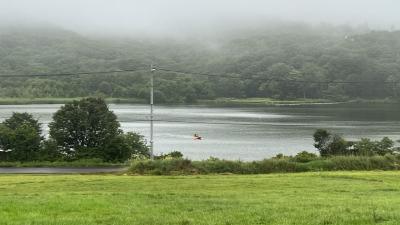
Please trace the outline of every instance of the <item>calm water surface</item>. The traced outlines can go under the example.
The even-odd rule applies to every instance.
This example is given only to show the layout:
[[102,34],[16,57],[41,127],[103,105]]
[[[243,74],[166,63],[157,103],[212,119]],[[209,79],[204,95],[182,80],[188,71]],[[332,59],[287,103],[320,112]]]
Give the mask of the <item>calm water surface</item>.
[[[157,153],[175,150],[181,151],[186,156],[192,159],[205,159],[211,156],[228,159],[255,160],[273,156],[279,153],[294,154],[303,150],[314,151],[312,136],[315,129],[322,128],[328,129],[341,134],[350,139],[355,140],[362,137],[377,139],[387,136],[395,140],[400,139],[400,105],[376,104],[360,104],[354,105],[343,104],[339,105],[278,106],[264,107],[221,107],[199,106],[155,106],[155,119],[160,121],[155,123],[155,149]],[[110,105],[111,109],[116,113],[124,130],[138,132],[148,138],[149,131],[148,116],[149,108],[145,105]],[[34,114],[43,124],[47,133],[47,125],[51,120],[52,114],[62,105],[1,105],[0,110],[0,122],[15,112],[28,112]],[[201,141],[195,141],[191,138],[196,132],[205,138]]]

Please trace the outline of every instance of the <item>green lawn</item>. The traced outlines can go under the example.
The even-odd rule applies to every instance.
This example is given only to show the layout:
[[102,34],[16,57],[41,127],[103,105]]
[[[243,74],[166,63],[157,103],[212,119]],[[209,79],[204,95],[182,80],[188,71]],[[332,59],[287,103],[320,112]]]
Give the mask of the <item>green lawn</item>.
[[231,224],[250,225],[263,224],[324,225],[337,224],[344,225],[357,224],[361,225],[376,224],[400,224],[400,172],[325,172],[319,173],[285,174],[245,176],[228,175],[160,177],[152,176],[82,175],[45,176],[41,175],[0,175],[0,224],[28,225],[67,224],[85,225],[96,224],[141,224],[145,225],[156,224],[183,224],[226,225]]

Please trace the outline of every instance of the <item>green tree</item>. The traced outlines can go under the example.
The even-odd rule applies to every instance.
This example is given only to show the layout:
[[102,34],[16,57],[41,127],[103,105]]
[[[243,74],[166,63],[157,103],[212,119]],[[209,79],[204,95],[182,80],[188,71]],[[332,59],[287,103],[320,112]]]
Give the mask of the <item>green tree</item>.
[[149,158],[150,156],[150,152],[149,148],[146,143],[142,135],[136,134],[138,133],[129,132],[123,135],[124,139],[124,140],[127,145],[130,152],[131,153],[131,157],[136,158]]
[[103,159],[106,161],[123,162],[130,158],[135,159],[140,159],[149,158],[150,154],[149,149],[144,140],[142,136],[135,133],[129,132],[126,134],[122,134],[115,138],[105,146]]
[[331,133],[326,130],[322,129],[319,129],[314,132],[313,136],[315,144],[314,145],[320,152],[321,156],[327,156],[328,154],[327,147],[328,149],[329,140],[331,136]]
[[40,146],[42,139],[40,135],[35,128],[27,124],[23,124],[19,126],[14,130],[13,138],[14,137],[10,154],[10,159],[14,161],[19,161],[24,162],[29,161],[33,161],[37,160],[39,151],[40,151]]
[[347,155],[350,153],[349,148],[351,144],[352,143],[348,142],[338,134],[333,134],[323,129],[318,129],[313,135],[315,143],[314,145],[319,151],[321,156],[325,157],[329,156],[338,155]]
[[104,100],[99,98],[87,98],[79,101],[74,101],[65,105],[53,115],[53,119],[54,121],[49,124],[50,130],[50,137],[56,141],[57,145],[61,147],[64,153],[68,155],[73,159],[82,158],[99,158],[112,161],[113,157],[109,156],[105,153],[105,148],[115,141],[122,133],[120,126],[116,116],[108,107]]
[[44,140],[41,145],[41,147],[38,153],[38,160],[41,161],[64,161],[65,159],[65,155],[62,154],[62,148],[59,147],[54,139],[47,139],[49,140]]
[[26,113],[13,113],[11,117],[3,122],[3,124],[9,128],[14,130],[18,128],[20,126],[25,124],[35,129],[37,133],[41,133],[42,132],[41,125],[38,120],[35,119],[32,114]]
[[368,138],[364,138],[354,144],[353,152],[357,155],[364,155],[368,156],[379,155],[393,154],[395,150],[394,147],[394,142],[390,139],[388,137],[384,137],[382,140],[378,141],[372,141]]
[[14,161],[33,161],[37,159],[40,148],[41,143],[43,139],[41,135],[41,130],[39,122],[33,118],[33,116],[27,113],[14,113],[11,117],[3,122],[0,126],[0,147],[2,150],[3,159]]
[[12,144],[15,138],[14,137],[14,132],[9,128],[2,123],[0,125],[0,161],[6,161],[10,160],[10,151],[12,151]]

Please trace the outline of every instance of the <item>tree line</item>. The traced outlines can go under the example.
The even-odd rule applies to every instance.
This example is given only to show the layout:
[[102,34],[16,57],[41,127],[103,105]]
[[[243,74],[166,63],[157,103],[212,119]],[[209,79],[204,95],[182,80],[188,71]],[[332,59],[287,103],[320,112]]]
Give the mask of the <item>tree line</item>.
[[48,139],[44,137],[41,125],[30,113],[14,113],[11,117],[0,123],[0,161],[19,162],[44,161],[74,161],[84,159],[98,159],[104,162],[124,162],[129,159],[138,158],[145,158],[149,157],[149,150],[142,136],[131,132],[125,133],[120,129],[120,125],[115,114],[109,110],[107,105],[102,98],[87,98],[81,100],[66,104],[54,114],[53,120],[49,125],[50,130]]
[[[5,78],[0,80],[0,96],[18,98],[83,97],[96,95],[104,97],[148,99],[149,64],[152,60],[160,67],[178,71],[188,71],[225,76],[202,76],[161,71],[156,72],[156,100],[160,103],[190,103],[203,99],[214,99],[219,97],[238,98],[265,97],[280,99],[306,98],[344,100],[359,98],[371,99],[382,98],[390,98],[397,99],[400,95],[400,31],[376,31],[351,27],[311,26],[300,24],[282,24],[278,26],[267,26],[257,31],[251,30],[243,30],[225,34],[219,37],[195,38],[185,40],[137,39],[111,40],[91,39],[72,32],[54,29],[34,30],[13,29],[0,32],[0,74],[22,74],[57,73],[83,71],[87,72],[139,68],[144,70],[122,74],[85,75],[72,77],[42,78]],[[300,80],[305,82],[290,82]]]
[[378,141],[373,141],[368,138],[363,138],[359,141],[349,141],[344,138],[338,134],[332,133],[326,130],[322,129],[318,129],[313,135],[315,143],[314,145],[318,150],[321,157],[340,156],[380,156],[391,155],[400,153],[400,148],[395,146],[395,142],[389,138],[385,137]]

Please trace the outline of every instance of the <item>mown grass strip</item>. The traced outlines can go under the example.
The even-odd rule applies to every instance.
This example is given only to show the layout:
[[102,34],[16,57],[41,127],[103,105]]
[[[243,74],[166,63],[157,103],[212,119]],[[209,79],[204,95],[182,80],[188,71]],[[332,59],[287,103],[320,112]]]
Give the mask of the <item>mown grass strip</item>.
[[214,225],[226,224],[235,225],[252,225],[256,224],[287,225],[291,224],[302,225],[339,224],[353,225],[396,224],[400,221],[400,172],[318,172],[308,173],[261,175],[240,175],[160,176],[71,175],[52,176],[10,175],[0,175],[0,224],[14,225],[25,224],[31,225],[36,224],[46,225],[65,224],[71,225],[84,224],[88,225],[97,224],[139,225],[146,224],[162,225],[169,224],[181,225],[185,224]]

